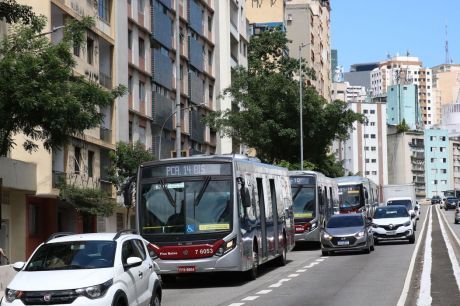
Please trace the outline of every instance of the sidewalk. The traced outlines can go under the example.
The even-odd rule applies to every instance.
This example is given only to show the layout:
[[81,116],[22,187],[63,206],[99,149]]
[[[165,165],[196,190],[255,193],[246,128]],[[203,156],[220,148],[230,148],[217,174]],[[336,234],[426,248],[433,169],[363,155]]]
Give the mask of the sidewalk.
[[5,266],[0,266],[0,298],[4,296],[5,289],[16,273],[13,269],[12,265],[3,265]]

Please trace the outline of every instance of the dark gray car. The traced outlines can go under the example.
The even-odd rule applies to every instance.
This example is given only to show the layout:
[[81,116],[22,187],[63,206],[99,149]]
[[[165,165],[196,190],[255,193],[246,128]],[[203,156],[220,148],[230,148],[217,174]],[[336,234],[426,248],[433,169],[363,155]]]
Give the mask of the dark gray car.
[[346,214],[344,215],[335,215],[330,218],[326,226],[321,233],[321,248],[323,256],[326,256],[336,251],[345,251],[356,250],[365,252],[367,254],[374,249],[374,241],[370,226],[370,222],[366,220],[362,214]]

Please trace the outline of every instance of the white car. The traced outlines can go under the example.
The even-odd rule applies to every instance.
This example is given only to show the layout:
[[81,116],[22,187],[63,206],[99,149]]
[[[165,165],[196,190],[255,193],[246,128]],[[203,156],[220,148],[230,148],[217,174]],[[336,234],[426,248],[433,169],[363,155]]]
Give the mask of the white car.
[[408,240],[411,244],[415,242],[415,225],[413,219],[405,206],[399,205],[381,207],[377,208],[372,221],[372,229],[375,244],[383,240]]
[[386,204],[387,206],[400,205],[405,206],[408,211],[409,215],[413,218],[414,227],[414,231],[416,231],[417,221],[417,214],[415,209],[416,205],[411,198],[407,197],[403,197],[405,198],[391,198],[387,200]]
[[14,305],[104,305],[124,306],[139,305],[161,305],[162,290],[160,281],[155,271],[156,264],[152,261],[142,237],[127,231],[116,233],[73,234],[59,233],[53,235],[38,247],[27,262],[18,262],[13,265],[14,269],[18,272],[5,290],[5,295],[1,302],[1,306]]

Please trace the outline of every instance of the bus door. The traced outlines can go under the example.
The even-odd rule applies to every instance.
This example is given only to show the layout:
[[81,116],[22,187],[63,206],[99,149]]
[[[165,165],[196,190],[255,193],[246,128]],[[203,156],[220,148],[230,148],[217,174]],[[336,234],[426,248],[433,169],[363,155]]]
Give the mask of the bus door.
[[258,197],[259,213],[259,220],[261,228],[261,232],[262,252],[262,257],[267,257],[267,237],[266,220],[265,205],[264,198],[263,183],[262,178],[256,178],[257,186]]
[[275,254],[278,250],[279,246],[279,235],[280,237],[279,228],[278,212],[277,203],[277,198],[275,186],[275,180],[273,179],[269,179],[270,190],[270,194],[272,207],[273,230],[274,246]]

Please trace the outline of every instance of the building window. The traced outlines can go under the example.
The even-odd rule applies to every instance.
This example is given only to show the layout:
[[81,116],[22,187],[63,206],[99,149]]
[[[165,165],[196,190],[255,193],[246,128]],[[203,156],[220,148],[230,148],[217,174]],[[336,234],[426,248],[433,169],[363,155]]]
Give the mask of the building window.
[[129,121],[129,129],[128,133],[129,139],[129,143],[132,143],[133,141],[133,122],[131,121]]
[[209,85],[209,101],[212,101],[213,99],[213,93],[214,89],[213,85]]
[[145,127],[141,127],[140,125],[139,130],[139,140],[141,144],[145,145],[146,141],[146,136],[145,129],[146,131]]
[[435,158],[431,158],[430,161],[432,163],[434,163],[438,160]]
[[94,40],[90,38],[87,38],[87,62],[92,65],[94,60],[93,58],[94,46]]
[[133,78],[134,77],[130,76],[128,78],[128,89],[129,95],[132,95],[133,91]]
[[94,152],[92,151],[88,151],[88,177],[93,177],[94,158]]
[[371,149],[371,151],[376,151],[376,147],[374,146],[372,146]]
[[447,169],[440,169],[442,174],[446,174],[447,173]]
[[375,126],[375,122],[370,122],[371,127],[372,126]]
[[368,114],[368,110],[366,109],[364,109],[363,112],[363,114]]
[[110,13],[111,1],[109,0],[98,0],[98,8],[99,18],[105,22],[108,23],[110,23]]
[[377,175],[377,171],[372,171],[372,175]]
[[447,185],[445,184],[447,184],[447,180],[441,180],[441,184]]
[[74,43],[73,48],[73,54],[77,57],[81,56],[80,55],[80,47],[79,45]]
[[365,151],[368,151],[369,149],[368,145],[367,147],[366,145],[364,148]]
[[376,138],[376,134],[371,134],[371,138],[374,139]]
[[139,7],[138,10],[139,8],[139,13],[142,14],[144,14],[145,4],[144,0],[138,0]]
[[442,161],[443,163],[447,163],[447,158],[443,158]]
[[132,37],[133,39],[132,35],[132,31],[130,30],[128,30],[128,49],[131,50],[132,48]]
[[364,138],[369,138],[369,135],[368,134],[364,134]]
[[376,163],[376,159],[372,159],[371,161],[372,163]]
[[446,141],[446,137],[445,136],[441,136],[440,139],[442,141]]
[[431,147],[430,150],[432,152],[437,152],[437,148],[435,147]]
[[365,171],[365,175],[370,175],[370,171]]
[[212,66],[213,60],[213,55],[211,50],[208,50],[208,65],[211,66]]
[[434,180],[433,179],[432,184],[437,185],[438,184],[438,180]]
[[208,16],[208,32],[212,32],[212,16]]
[[79,174],[80,172],[80,165],[81,151],[80,147],[75,147],[74,150],[74,173]]
[[145,46],[144,39],[140,38],[139,39],[138,41],[139,45],[139,56],[140,58],[144,58],[145,56]]
[[139,100],[141,101],[145,101],[145,83],[141,81],[139,81]]
[[365,163],[369,163],[370,160],[369,159],[365,159]]
[[370,110],[370,114],[375,114],[375,110],[371,109],[373,110]]

